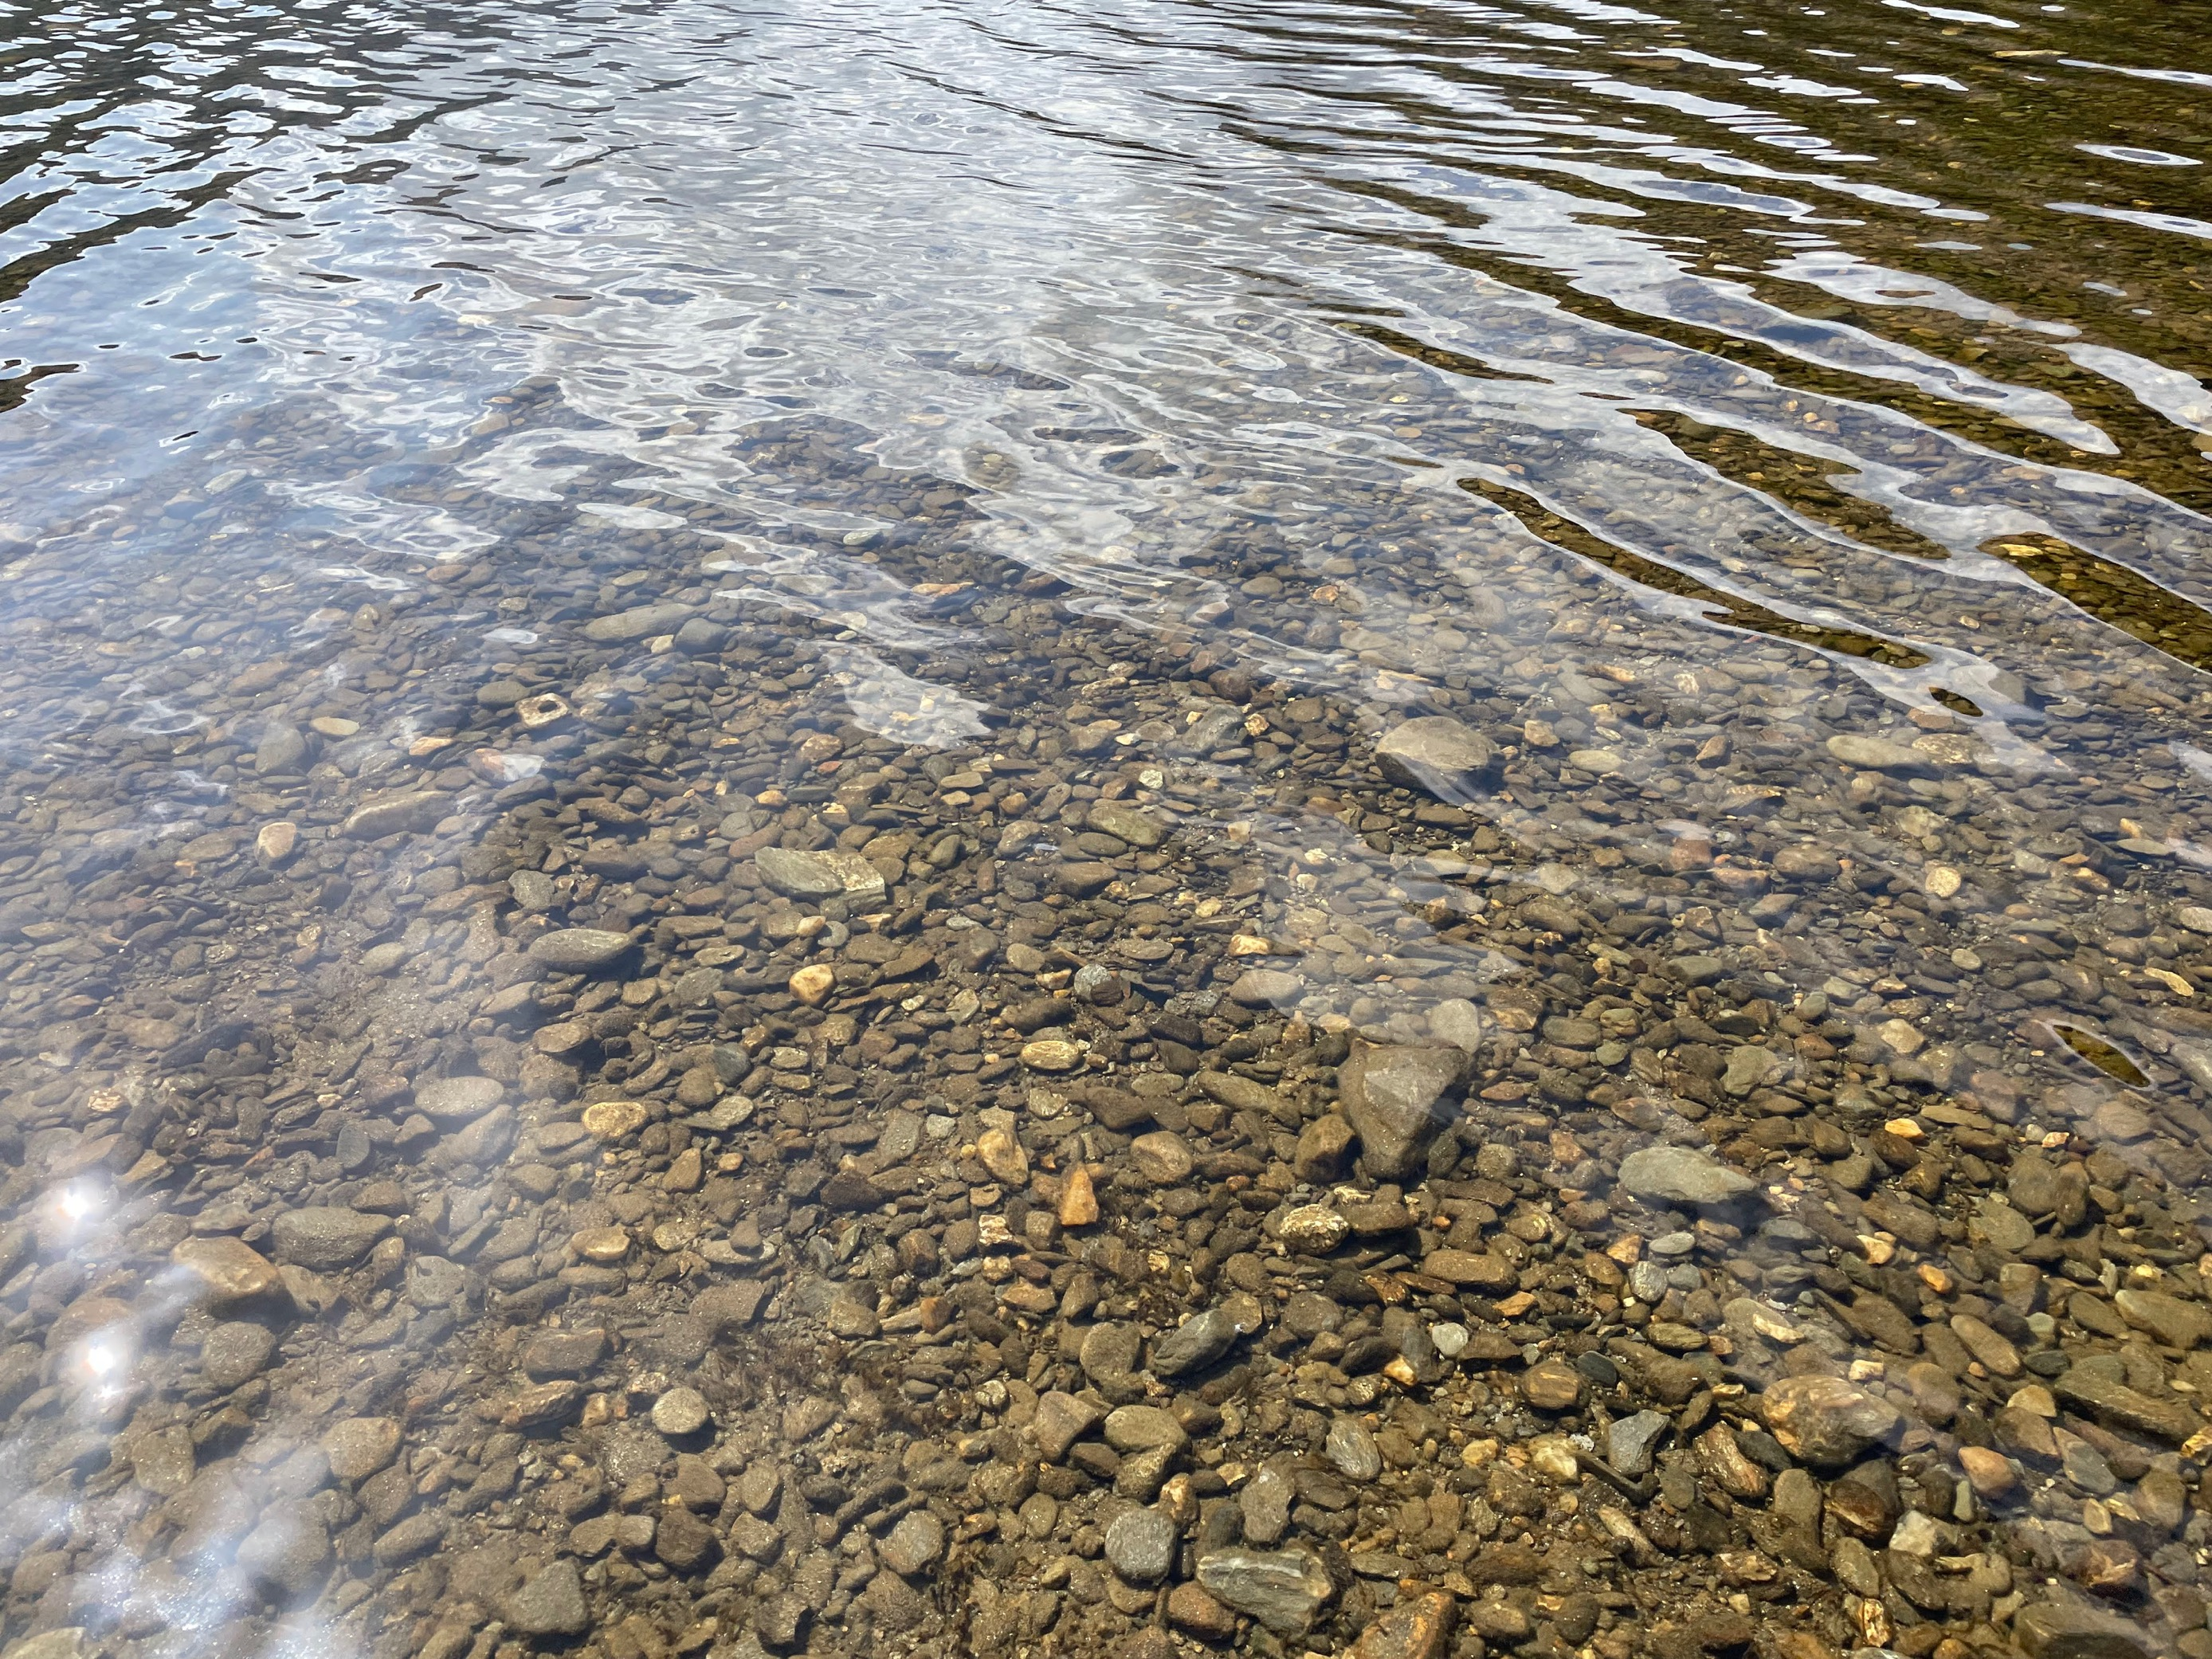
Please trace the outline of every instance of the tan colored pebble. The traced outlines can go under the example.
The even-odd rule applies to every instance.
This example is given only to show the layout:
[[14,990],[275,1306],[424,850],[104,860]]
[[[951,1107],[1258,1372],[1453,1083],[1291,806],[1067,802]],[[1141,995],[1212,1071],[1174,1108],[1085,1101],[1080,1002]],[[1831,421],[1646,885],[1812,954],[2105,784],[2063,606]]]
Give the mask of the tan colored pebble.
[[634,1101],[618,1099],[597,1102],[586,1107],[582,1115],[583,1127],[596,1138],[604,1140],[619,1140],[636,1133],[645,1124],[647,1114],[643,1106]]
[[1100,1216],[1093,1181],[1087,1170],[1078,1164],[1069,1174],[1058,1206],[1057,1217],[1062,1227],[1071,1228],[1094,1224]]
[[580,1259],[599,1265],[611,1265],[621,1262],[629,1254],[632,1240],[628,1232],[618,1225],[582,1229],[572,1235],[570,1247]]

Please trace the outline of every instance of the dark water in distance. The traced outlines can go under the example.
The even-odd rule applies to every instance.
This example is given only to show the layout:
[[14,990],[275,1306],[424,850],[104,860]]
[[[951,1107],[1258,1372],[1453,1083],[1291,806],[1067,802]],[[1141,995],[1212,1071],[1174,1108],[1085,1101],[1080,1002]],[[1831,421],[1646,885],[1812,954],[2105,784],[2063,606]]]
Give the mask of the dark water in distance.
[[[687,7],[404,15],[351,6],[24,13],[14,46],[5,349],[15,389],[6,536],[94,560],[192,547],[223,581],[281,568],[303,611],[356,596],[314,569],[471,556],[489,532],[437,504],[440,484],[553,504],[611,548],[661,521],[625,498],[654,489],[767,534],[842,525],[834,493],[732,471],[723,446],[748,422],[799,416],[841,423],[875,459],[987,491],[989,548],[1156,617],[1190,597],[1183,568],[1237,507],[1233,489],[1181,482],[1209,465],[1291,495],[1272,508],[1287,536],[1334,509],[1330,490],[1430,491],[1431,520],[1492,538],[1539,508],[1589,525],[1612,546],[1891,659],[1927,655],[1969,697],[1995,673],[2172,672],[2021,580],[2022,573],[2188,661],[2212,648],[2194,605],[2204,468],[2203,72],[2174,8],[1153,8],[767,11]],[[564,427],[482,441],[487,400],[531,380],[557,384]],[[52,719],[18,711],[9,738],[32,748],[57,734]],[[1990,631],[1951,613],[1996,594],[2008,619]],[[343,422],[349,446],[284,442],[317,421]],[[1468,476],[1504,490],[1487,511],[1451,492]],[[180,511],[180,492],[225,502],[224,514]],[[1004,371],[1069,381],[1051,396]]]
[[[438,785],[490,816],[489,789],[568,766],[477,696],[518,673],[580,705],[621,709],[666,653],[621,641],[639,673],[546,683],[554,648],[593,615],[733,595],[758,638],[809,618],[840,631],[819,649],[855,723],[923,751],[1018,730],[1023,697],[983,702],[977,665],[1021,666],[1044,623],[1025,595],[1324,696],[1368,732],[1454,699],[1488,700],[1501,743],[1496,784],[1463,803],[1548,860],[1512,879],[1602,892],[1670,950],[1768,950],[1778,1000],[1835,1012],[1865,1043],[1960,1086],[1978,1067],[2014,1062],[2031,1092],[2086,1074],[2028,1017],[2069,1018],[2126,1045],[2127,1069],[2179,1091],[2212,1060],[2187,1034],[2206,948],[2175,908],[2212,898],[2212,56],[2202,6],[1832,0],[1826,4],[143,4],[1,7],[8,75],[0,90],[0,1044],[25,1097],[95,1055],[102,1089],[210,1028],[116,966],[136,902],[118,888],[85,909],[55,879],[157,854],[187,884],[295,809],[249,766],[273,685],[342,797],[447,763],[447,740],[514,749]],[[1319,704],[1290,732],[1209,727],[1200,817],[1298,876],[1250,925],[1304,948],[1310,1014],[1401,1032],[1423,1030],[1423,994],[1345,966],[1378,932],[1425,945],[1467,908],[1360,815],[1302,816],[1279,788],[1324,733]],[[379,942],[421,951],[391,906],[210,927],[210,911],[165,915],[161,950],[220,1003],[226,963],[259,964],[249,989],[312,1012],[304,974],[353,969]],[[38,1496],[13,1550],[73,1516],[62,1407],[24,1433],[7,1479]],[[1818,842],[1861,872],[1853,901],[1764,898],[1776,846]],[[66,1169],[113,1105],[28,1107],[24,1190]],[[1711,904],[1637,872],[1678,845],[1752,873]],[[0,1277],[10,1340],[42,1340],[56,1310]],[[1211,716],[1194,705],[1114,739],[1140,757]],[[2018,940],[2054,936],[2088,966],[2038,978]],[[228,1607],[163,1603],[173,1630],[217,1630]],[[1491,977],[1464,929],[1433,958]],[[1094,714],[1130,690],[1127,672],[1098,668]]]

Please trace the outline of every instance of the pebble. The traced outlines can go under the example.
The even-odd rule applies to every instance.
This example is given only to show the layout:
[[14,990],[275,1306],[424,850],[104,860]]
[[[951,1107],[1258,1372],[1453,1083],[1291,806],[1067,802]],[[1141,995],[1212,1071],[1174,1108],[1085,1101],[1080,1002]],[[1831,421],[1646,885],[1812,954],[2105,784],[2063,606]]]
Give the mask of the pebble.
[[571,927],[544,933],[532,942],[527,951],[532,960],[558,973],[599,973],[617,963],[629,954],[632,945],[628,935],[595,927]]
[[1545,1411],[1558,1412],[1572,1409],[1580,1401],[1583,1386],[1583,1375],[1572,1366],[1558,1358],[1547,1358],[1530,1367],[1522,1378],[1522,1394],[1530,1405]]
[[333,1476],[343,1481],[359,1482],[388,1466],[397,1455],[403,1440],[401,1425],[391,1418],[363,1418],[340,1420],[324,1433],[319,1443]]
[[586,638],[597,641],[626,642],[672,632],[682,626],[690,614],[689,607],[678,604],[656,604],[629,609],[592,619],[581,629]]
[[1319,1256],[1333,1253],[1351,1234],[1350,1222],[1340,1212],[1328,1205],[1304,1205],[1284,1213],[1277,1222],[1277,1234],[1285,1248],[1305,1255]]
[[1607,1426],[1607,1460],[1617,1472],[1630,1479],[1639,1479],[1653,1468],[1655,1449],[1673,1425],[1669,1418],[1658,1412],[1647,1409],[1618,1419]]
[[575,1561],[562,1557],[536,1570],[500,1604],[499,1613],[507,1624],[526,1637],[538,1638],[580,1636],[591,1627],[591,1616],[585,1597],[580,1573]]
[[684,1439],[696,1435],[712,1421],[712,1413],[704,1397],[696,1390],[685,1386],[668,1389],[655,1401],[650,1415],[653,1428],[669,1439]]
[[1870,1446],[1891,1441],[1905,1426],[1901,1413],[1883,1399],[1836,1376],[1810,1375],[1783,1378],[1770,1385],[1759,1399],[1765,1425],[1791,1455],[1818,1467],[1840,1467],[1854,1462]]
[[331,1206],[307,1206],[278,1214],[271,1227],[271,1242],[279,1260],[323,1273],[339,1271],[357,1265],[392,1228],[389,1218]]
[[1091,804],[1085,817],[1090,828],[1146,852],[1160,847],[1166,839],[1167,831],[1158,820],[1143,809],[1116,801],[1101,800]]
[[1449,799],[1461,798],[1461,793],[1479,775],[1490,770],[1495,761],[1495,747],[1488,738],[1448,715],[1432,715],[1407,720],[1393,727],[1378,740],[1374,751],[1376,766],[1389,781]]
[[252,1322],[228,1321],[212,1327],[201,1346],[199,1373],[206,1388],[225,1394],[255,1377],[269,1365],[276,1348],[276,1334],[264,1325]]
[[1331,1421],[1322,1449],[1329,1463],[1348,1479],[1363,1483],[1377,1480],[1382,1467],[1382,1453],[1373,1434],[1355,1418],[1340,1416]]
[[1848,766],[1912,773],[1933,769],[1927,756],[1917,749],[1878,738],[1856,734],[1841,734],[1827,738],[1826,746],[1830,754]]
[[1638,1197],[1663,1203],[1708,1206],[1723,1206],[1756,1189],[1757,1183],[1746,1176],[1689,1148],[1661,1146],[1638,1148],[1622,1161],[1619,1177],[1623,1188]]
[[248,1304],[283,1294],[283,1280],[276,1266],[241,1240],[231,1237],[185,1241],[173,1249],[171,1260],[203,1288],[210,1300],[221,1306]]
[[1172,1379],[1210,1367],[1227,1353],[1240,1333],[1236,1319],[1225,1310],[1217,1307],[1202,1311],[1153,1345],[1148,1369],[1162,1379]]
[[1466,1060],[1457,1048],[1410,1045],[1376,1045],[1357,1038],[1338,1078],[1343,1111],[1360,1142],[1363,1164],[1376,1179],[1392,1179],[1409,1174],[1449,1115],[1445,1096],[1458,1085]]
[[942,1559],[947,1544],[944,1524],[926,1510],[915,1510],[902,1516],[878,1546],[878,1555],[885,1566],[907,1577],[917,1577],[933,1570]]
[[1449,1650],[1458,1623],[1458,1601],[1445,1591],[1431,1591],[1405,1599],[1380,1615],[1361,1632],[1350,1649],[1350,1659],[1441,1659]]
[[239,1570],[283,1603],[300,1601],[318,1591],[327,1576],[333,1554],[326,1525],[313,1513],[289,1512],[264,1516],[238,1544],[235,1559]]
[[1124,1580],[1133,1584],[1153,1584],[1167,1576],[1173,1564],[1179,1541],[1175,1524],[1154,1509],[1132,1509],[1117,1516],[1106,1529],[1103,1546],[1109,1564]]
[[416,1087],[414,1098],[415,1108],[441,1127],[450,1127],[471,1121],[500,1103],[505,1095],[505,1087],[495,1079],[474,1075],[440,1079]]
[[1297,1496],[1295,1480],[1279,1467],[1272,1463],[1261,1468],[1237,1494],[1244,1540],[1266,1548],[1279,1542],[1289,1526],[1291,1506]]
[[1321,1559],[1308,1550],[1263,1551],[1229,1548],[1201,1556],[1195,1565],[1198,1583],[1223,1604],[1250,1617],[1279,1635],[1303,1633],[1334,1594],[1334,1583]]
[[1304,978],[1290,971],[1270,969],[1253,969],[1243,973],[1230,987],[1228,994],[1232,1001],[1245,1007],[1289,1007],[1296,1005],[1304,994],[1307,986]]

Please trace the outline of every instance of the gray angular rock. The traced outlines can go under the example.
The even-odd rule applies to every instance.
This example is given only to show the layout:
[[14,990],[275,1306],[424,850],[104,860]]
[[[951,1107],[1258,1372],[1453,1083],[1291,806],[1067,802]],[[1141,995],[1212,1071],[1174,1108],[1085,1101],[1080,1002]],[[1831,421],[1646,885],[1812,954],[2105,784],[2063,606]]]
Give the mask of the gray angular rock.
[[1332,1422],[1325,1437],[1323,1453],[1328,1462],[1348,1479],[1366,1484],[1378,1479],[1382,1469],[1382,1454],[1374,1436],[1355,1417],[1338,1416]]
[[1757,1189],[1757,1182],[1692,1148],[1657,1145],[1640,1149],[1622,1160],[1619,1177],[1620,1185],[1636,1197],[1667,1203],[1705,1206],[1723,1205]]
[[575,1561],[563,1557],[550,1562],[528,1577],[521,1585],[501,1600],[499,1611],[506,1622],[523,1635],[537,1638],[580,1635],[591,1627],[591,1620],[579,1568]]
[[1105,1419],[1104,1433],[1109,1444],[1123,1455],[1161,1449],[1177,1451],[1188,1444],[1188,1436],[1173,1413],[1161,1407],[1134,1404],[1118,1407]]
[[902,1576],[912,1577],[924,1573],[937,1565],[945,1553],[946,1540],[944,1525],[927,1510],[917,1509],[902,1516],[877,1548],[883,1564]]
[[2014,1617],[2012,1630],[2020,1648],[2033,1659],[2144,1659],[2152,1648],[2142,1640],[2144,1632],[2123,1615],[2079,1601],[2037,1601],[2021,1607]]
[[1630,1479],[1638,1479],[1649,1473],[1654,1466],[1654,1449],[1671,1425],[1671,1419],[1662,1413],[1647,1409],[1613,1421],[1607,1430],[1607,1460],[1616,1472]]
[[1289,1526],[1291,1509],[1297,1498],[1296,1481],[1287,1471],[1273,1463],[1263,1467],[1237,1494],[1245,1541],[1256,1546],[1269,1547],[1279,1542]]
[[1127,802],[1102,800],[1092,803],[1085,814],[1089,828],[1112,836],[1141,850],[1156,849],[1166,838],[1166,830],[1158,819],[1139,807]]
[[1970,1220],[1970,1237],[1977,1243],[1984,1243],[2002,1255],[2012,1255],[2027,1248],[2034,1237],[2033,1224],[2021,1211],[1993,1194],[1981,1200]]
[[1101,1422],[1106,1414],[1086,1401],[1055,1389],[1042,1395],[1029,1431],[1045,1462],[1056,1463],[1065,1457],[1075,1443]]
[[1334,1593],[1334,1583],[1321,1559],[1309,1550],[1296,1548],[1284,1551],[1222,1550],[1202,1556],[1195,1565],[1198,1582],[1221,1603],[1253,1618],[1280,1635],[1303,1633]]
[[282,720],[273,720],[264,728],[255,750],[256,770],[263,774],[294,771],[308,752],[305,735],[295,726]]
[[2178,1401],[2161,1399],[2135,1390],[2094,1359],[2075,1364],[2054,1381],[2051,1389],[2060,1403],[2072,1407],[2111,1428],[2179,1443],[2187,1440],[2200,1425],[2195,1413]]
[[754,855],[755,866],[763,881],[774,891],[795,898],[816,900],[842,895],[847,888],[844,877],[827,859],[817,854],[775,846],[760,848]]
[[693,617],[675,631],[674,642],[676,648],[689,655],[705,655],[720,652],[729,636],[730,629],[703,617]]
[[1492,768],[1497,752],[1490,739],[1450,716],[1433,715],[1407,720],[1383,735],[1375,750],[1377,769],[1392,782],[1443,797],[1457,799],[1474,779]]
[[1481,1010],[1466,998],[1452,998],[1441,1001],[1430,1010],[1427,1018],[1429,1033],[1439,1042],[1470,1054],[1479,1048],[1486,1035],[1486,1022]]
[[2112,1298],[2115,1307],[2130,1326],[2148,1333],[2161,1346],[2186,1351],[2212,1340],[2212,1313],[2201,1303],[2187,1301],[2160,1291],[2123,1288]]
[[1234,1318],[1225,1310],[1215,1306],[1198,1315],[1154,1343],[1149,1368],[1157,1377],[1173,1378],[1205,1369],[1226,1355],[1240,1332]]
[[1354,1038],[1350,1055],[1339,1071],[1341,1111],[1360,1139],[1364,1166],[1376,1179],[1394,1180],[1412,1173],[1423,1162],[1429,1142],[1452,1111],[1445,1097],[1462,1081],[1468,1056],[1455,1047],[1378,1044]]

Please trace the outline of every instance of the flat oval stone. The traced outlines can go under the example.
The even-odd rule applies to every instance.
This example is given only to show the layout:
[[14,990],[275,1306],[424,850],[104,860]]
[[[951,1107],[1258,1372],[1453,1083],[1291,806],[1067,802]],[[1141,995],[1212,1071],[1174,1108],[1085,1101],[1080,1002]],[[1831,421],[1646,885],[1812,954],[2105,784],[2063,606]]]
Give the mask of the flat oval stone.
[[763,883],[773,890],[790,897],[817,900],[841,895],[845,891],[845,878],[828,860],[818,854],[772,846],[759,849],[754,855],[755,866]]
[[1487,1291],[1509,1290],[1517,1283],[1517,1272],[1508,1260],[1494,1255],[1444,1248],[1432,1251],[1420,1261],[1421,1272],[1456,1286]]
[[241,1240],[226,1237],[183,1241],[172,1251],[172,1261],[198,1281],[217,1303],[240,1303],[272,1295],[283,1283],[276,1266]]
[[1155,818],[1137,806],[1125,802],[1101,800],[1092,803],[1085,816],[1089,828],[1142,850],[1157,848],[1166,839],[1166,830]]
[[580,1259],[601,1266],[618,1264],[627,1257],[632,1243],[631,1237],[624,1228],[611,1225],[581,1229],[572,1235],[569,1246]]
[[504,1086],[494,1079],[477,1076],[461,1076],[437,1079],[416,1089],[415,1107],[442,1127],[472,1121],[500,1103],[505,1093]]
[[1305,995],[1306,981],[1298,975],[1279,969],[1258,969],[1244,972],[1230,988],[1230,1000],[1247,1007],[1285,1007],[1295,1004]]
[[1661,1146],[1639,1149],[1623,1160],[1620,1173],[1620,1184],[1636,1197],[1672,1203],[1705,1206],[1722,1204],[1756,1189],[1756,1182],[1691,1148]]
[[691,615],[690,608],[681,604],[667,603],[632,608],[597,618],[586,624],[582,630],[585,637],[597,642],[623,643],[674,633]]
[[624,957],[632,947],[628,935],[599,928],[580,927],[556,930],[540,936],[530,945],[528,954],[532,961],[558,972],[591,973],[607,968]]
[[1841,734],[1826,739],[1826,752],[1844,764],[1868,769],[1920,773],[1933,770],[1927,754],[1912,748],[1882,738],[1855,734]]
[[279,1259],[319,1272],[335,1272],[356,1265],[392,1227],[389,1218],[331,1206],[308,1206],[279,1214],[272,1224],[271,1237]]
[[696,1389],[679,1386],[661,1395],[652,1409],[651,1419],[655,1429],[669,1438],[682,1438],[696,1434],[709,1424],[713,1418],[704,1398]]
[[406,791],[372,795],[346,817],[342,832],[349,837],[373,840],[397,833],[428,830],[447,814],[453,797],[434,791]]
[[619,1140],[636,1133],[644,1126],[647,1115],[644,1107],[637,1102],[623,1099],[596,1102],[586,1107],[582,1115],[583,1127],[594,1137],[602,1140]]
[[1085,1052],[1075,1042],[1061,1039],[1051,1038],[1035,1041],[1024,1046],[1019,1056],[1023,1065],[1033,1070],[1051,1073],[1065,1073],[1078,1069],[1085,1064]]

